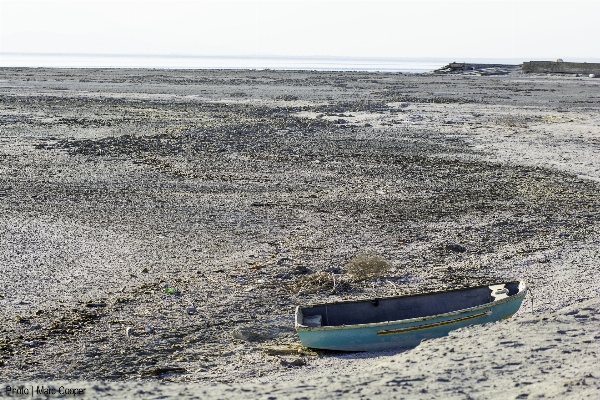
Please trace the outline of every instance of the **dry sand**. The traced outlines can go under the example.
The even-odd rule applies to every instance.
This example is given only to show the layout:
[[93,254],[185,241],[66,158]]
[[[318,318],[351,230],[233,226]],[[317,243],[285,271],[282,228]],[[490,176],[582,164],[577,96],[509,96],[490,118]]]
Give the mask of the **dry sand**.
[[[600,331],[598,327],[600,179],[600,80],[567,76],[523,75],[484,76],[252,71],[77,70],[5,69],[0,71],[2,117],[0,130],[0,381],[15,387],[20,383],[88,388],[85,397],[161,397],[343,397],[475,398],[598,397],[600,385],[596,352]],[[516,318],[496,324],[468,328],[411,349],[388,353],[345,354],[307,351],[291,353],[298,343],[291,318],[295,304],[388,295],[489,283],[509,278],[526,280],[534,290],[533,307],[529,296]],[[337,287],[308,285],[315,273],[326,272],[344,278],[348,261],[359,252],[373,252],[391,261],[393,269],[383,278]],[[446,244],[460,244],[468,250],[461,254],[446,250]],[[289,354],[274,353],[272,348],[289,349]]]

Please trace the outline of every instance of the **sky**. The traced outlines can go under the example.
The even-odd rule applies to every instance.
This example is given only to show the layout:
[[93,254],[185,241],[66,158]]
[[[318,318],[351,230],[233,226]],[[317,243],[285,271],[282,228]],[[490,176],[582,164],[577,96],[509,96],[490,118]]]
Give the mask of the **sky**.
[[475,1],[439,0],[372,1],[296,0],[263,1],[247,0],[234,1],[126,0],[86,0],[68,1],[46,0],[0,0],[0,53],[149,54],[153,55],[238,56],[250,55],[417,58],[421,57],[508,58],[539,59],[600,58],[600,1],[504,1],[482,0]]

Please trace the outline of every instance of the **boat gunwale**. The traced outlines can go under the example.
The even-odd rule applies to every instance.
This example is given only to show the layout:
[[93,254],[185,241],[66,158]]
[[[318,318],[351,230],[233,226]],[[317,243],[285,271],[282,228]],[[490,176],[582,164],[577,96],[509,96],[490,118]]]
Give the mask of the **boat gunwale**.
[[[522,281],[511,281],[504,284],[519,283],[521,290],[515,294],[502,299],[482,304],[478,306],[462,309],[441,314],[437,314],[429,316],[398,320],[363,324],[343,325],[329,326],[313,327],[302,325],[298,323],[298,318],[302,308],[309,308],[315,306],[324,306],[332,304],[351,303],[357,303],[363,301],[347,301],[335,303],[320,304],[316,304],[312,306],[297,306],[295,316],[295,327],[297,332],[303,332],[358,329],[373,328],[401,324],[406,324],[431,320],[438,318],[449,317],[466,313],[472,312],[502,304],[511,302],[526,295],[528,288],[527,284]],[[494,286],[492,285],[482,286],[476,287],[424,293],[418,294],[421,295],[459,291],[467,289],[473,289]],[[415,296],[406,295],[404,296],[398,296],[383,298],[378,300],[401,298],[406,297],[417,297]]]

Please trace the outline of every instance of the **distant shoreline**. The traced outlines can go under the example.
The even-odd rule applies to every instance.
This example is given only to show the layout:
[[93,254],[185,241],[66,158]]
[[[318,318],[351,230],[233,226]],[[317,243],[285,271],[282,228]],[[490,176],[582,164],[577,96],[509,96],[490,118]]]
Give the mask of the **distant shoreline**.
[[0,67],[92,68],[138,68],[161,69],[223,69],[278,70],[347,71],[378,72],[395,72],[418,73],[431,72],[453,62],[465,63],[518,65],[526,60],[514,58],[499,58],[495,59],[477,58],[388,58],[366,57],[342,57],[320,56],[299,57],[277,56],[204,56],[180,55],[77,54],[27,53],[0,53]]

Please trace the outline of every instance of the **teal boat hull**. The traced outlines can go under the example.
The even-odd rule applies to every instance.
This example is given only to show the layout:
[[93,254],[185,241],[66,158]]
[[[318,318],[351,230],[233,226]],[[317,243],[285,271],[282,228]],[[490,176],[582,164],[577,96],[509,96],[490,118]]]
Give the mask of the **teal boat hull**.
[[296,329],[302,343],[305,347],[320,349],[351,351],[377,351],[416,346],[426,339],[432,339],[448,335],[450,331],[471,325],[489,323],[508,318],[518,311],[527,292],[526,284],[521,283],[518,287],[518,292],[509,296],[493,301],[485,302],[479,305],[440,314],[400,320],[348,325],[326,326],[306,326],[302,324],[303,312],[307,312],[312,307],[298,307],[296,311]]

